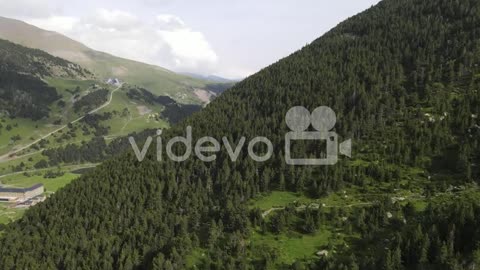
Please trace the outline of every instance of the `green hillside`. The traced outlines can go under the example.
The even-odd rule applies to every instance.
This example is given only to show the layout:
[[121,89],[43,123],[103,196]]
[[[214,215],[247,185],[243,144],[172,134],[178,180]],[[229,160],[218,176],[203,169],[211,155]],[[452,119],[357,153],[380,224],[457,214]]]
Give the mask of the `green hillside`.
[[[78,143],[92,139],[100,134],[110,140],[134,132],[139,132],[148,128],[163,128],[182,119],[201,108],[201,101],[183,91],[194,95],[194,88],[184,88],[175,86],[176,74],[160,68],[114,57],[106,54],[88,51],[97,55],[100,63],[106,67],[110,58],[130,66],[142,76],[128,78],[133,82],[142,81],[155,88],[154,84],[159,82],[169,90],[160,95],[149,89],[143,89],[148,94],[147,99],[133,100],[126,94],[137,86],[126,84],[122,87],[107,84],[95,77],[92,72],[78,65],[40,50],[25,47],[0,38],[0,163],[4,163],[7,155],[30,154],[45,148],[50,140],[42,141],[42,147],[32,144],[54,131],[60,133],[70,122],[73,129],[83,123],[72,123],[93,110],[97,113],[110,113],[111,115],[103,120],[99,133],[95,131],[88,135],[77,132],[60,138],[54,138],[49,147],[57,147],[66,143]],[[30,38],[35,38],[58,49],[61,43],[61,37],[57,34],[39,35],[46,32],[17,21],[0,18],[0,32],[7,32],[9,38],[15,37],[22,40],[31,34]],[[83,48],[79,44],[64,38],[65,48]],[[154,101],[157,97],[165,97],[172,100],[172,104],[165,105]],[[150,71],[157,70],[169,75],[162,77]],[[17,24],[21,26],[16,37],[13,30]],[[156,79],[168,77],[171,84]],[[18,153],[18,150],[27,147],[23,153]],[[4,169],[9,165],[1,164],[0,169]],[[155,80],[149,82],[148,74]],[[101,110],[95,110],[105,105],[109,105]],[[49,39],[50,43],[44,42],[43,39]]]
[[[168,128],[170,124],[179,121],[192,113],[201,109],[202,105],[190,104],[181,104],[166,95],[158,96],[143,88],[145,96],[139,99],[127,94],[139,87],[124,83],[120,86],[107,84],[95,79],[90,71],[68,61],[39,50],[25,47],[0,39],[0,176],[48,169],[67,168],[71,165],[78,165],[91,162],[98,162],[127,148],[127,146],[117,147],[117,140],[132,133],[142,133],[144,129],[159,128]],[[63,152],[69,152],[76,147],[83,149],[77,153],[82,158],[68,159],[50,158],[44,154],[45,150],[57,150]],[[93,145],[98,146],[103,142],[97,149],[100,155],[86,155],[84,149]],[[168,104],[160,102],[163,98],[169,100]]]
[[[158,162],[156,148],[152,146],[144,161],[139,163],[131,151],[105,162],[94,170],[85,174],[51,196],[47,201],[29,209],[21,219],[6,226],[0,233],[0,269],[363,269],[474,269],[480,262],[480,189],[480,148],[480,2],[476,0],[384,0],[374,7],[347,20],[299,51],[237,84],[206,107],[162,134],[163,143],[178,135],[185,136],[186,126],[192,125],[194,142],[204,135],[220,139],[224,136],[235,146],[244,135],[247,142],[257,136],[265,136],[272,141],[274,154],[267,162],[256,162],[249,158],[245,144],[237,161],[231,161],[227,150],[223,145],[214,162],[202,162],[194,156],[179,164],[165,157]],[[285,115],[292,106],[304,106],[310,111],[321,105],[332,107],[338,116],[334,130],[342,138],[353,138],[353,159],[342,158],[335,166],[290,166],[285,163],[285,134],[290,131],[285,124]],[[317,146],[308,141],[297,143],[294,154],[321,154]],[[264,154],[266,149],[258,146],[255,153]],[[173,149],[182,154],[182,146]]]

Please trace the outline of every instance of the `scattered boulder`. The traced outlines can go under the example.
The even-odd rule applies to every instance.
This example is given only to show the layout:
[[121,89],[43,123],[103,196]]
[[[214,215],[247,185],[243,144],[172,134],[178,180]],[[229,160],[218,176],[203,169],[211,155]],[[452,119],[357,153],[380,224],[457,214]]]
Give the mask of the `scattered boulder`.
[[316,254],[317,256],[322,257],[327,257],[329,253],[327,250],[320,250],[322,251],[318,251]]

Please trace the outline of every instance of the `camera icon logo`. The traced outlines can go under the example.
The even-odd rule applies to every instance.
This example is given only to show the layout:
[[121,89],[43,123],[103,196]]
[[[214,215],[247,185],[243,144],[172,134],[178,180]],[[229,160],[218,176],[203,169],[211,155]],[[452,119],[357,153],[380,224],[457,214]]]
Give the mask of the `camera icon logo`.
[[[350,139],[338,144],[338,133],[331,131],[336,123],[336,114],[332,109],[326,106],[317,107],[311,114],[307,109],[301,106],[297,106],[292,108],[287,112],[285,120],[287,125],[292,131],[287,133],[285,136],[285,160],[288,165],[308,165],[312,166],[321,165],[335,165],[338,161],[338,153],[346,156],[351,157],[351,147],[352,143]],[[298,140],[311,141],[326,141],[326,155],[321,158],[293,158],[291,151],[292,141],[300,141]],[[306,131],[311,124],[316,131]]]

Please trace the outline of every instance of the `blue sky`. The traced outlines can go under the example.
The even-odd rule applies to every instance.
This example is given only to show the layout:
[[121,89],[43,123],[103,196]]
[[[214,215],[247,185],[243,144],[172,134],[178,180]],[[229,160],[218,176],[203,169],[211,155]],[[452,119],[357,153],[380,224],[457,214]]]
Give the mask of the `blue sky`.
[[358,13],[379,2],[378,0],[338,0],[334,1],[314,0],[231,0],[227,1],[213,0],[146,0],[132,1],[94,0],[74,1],[48,0],[0,0],[0,16],[17,18],[40,27],[59,32],[79,41],[94,49],[105,51],[116,55],[157,65],[181,72],[191,72],[203,74],[214,74],[230,78],[239,78],[247,76],[303,47],[345,19]]

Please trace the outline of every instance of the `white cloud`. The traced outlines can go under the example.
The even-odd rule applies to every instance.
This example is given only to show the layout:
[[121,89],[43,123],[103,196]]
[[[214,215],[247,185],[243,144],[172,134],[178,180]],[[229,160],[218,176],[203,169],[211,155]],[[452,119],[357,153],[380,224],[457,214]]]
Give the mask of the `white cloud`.
[[171,49],[171,51],[175,57],[175,64],[178,69],[185,69],[186,71],[190,71],[202,69],[209,69],[213,68],[213,65],[217,63],[218,58],[216,54],[212,49],[202,33],[192,31],[189,29],[185,28],[171,31],[158,31],[157,33]]
[[49,16],[45,18],[31,19],[28,22],[45,29],[59,32],[79,41],[94,49],[107,52],[118,56],[157,65],[177,71],[207,74],[216,72],[218,68],[218,57],[202,32],[195,31],[188,27],[182,19],[174,15],[168,14],[160,14],[150,20],[141,19],[130,13],[119,10],[97,9],[94,13],[80,18],[61,16]]
[[108,29],[125,30],[129,30],[133,28],[141,26],[141,21],[135,16],[127,12],[122,11],[118,10],[108,10],[103,8],[101,9],[97,9],[94,15],[84,21],[87,23],[92,24],[98,27]]
[[160,14],[162,15],[157,15],[156,19],[157,27],[161,30],[174,30],[184,28],[186,27],[185,23],[179,18],[177,16],[169,14]]

